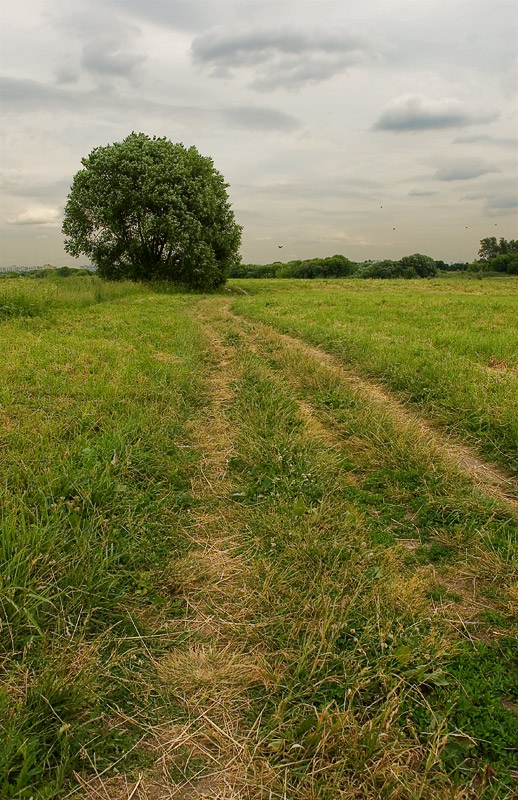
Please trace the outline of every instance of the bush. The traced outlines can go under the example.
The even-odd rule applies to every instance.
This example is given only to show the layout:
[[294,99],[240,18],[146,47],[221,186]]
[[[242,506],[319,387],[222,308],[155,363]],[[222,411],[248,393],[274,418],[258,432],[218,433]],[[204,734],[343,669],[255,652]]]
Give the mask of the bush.
[[259,265],[249,264],[237,264],[230,268],[229,275],[230,278],[272,278],[276,277],[277,268],[276,264]]
[[403,257],[399,262],[403,269],[403,274],[405,274],[405,270],[409,270],[411,272],[404,277],[414,277],[413,271],[420,277],[430,277],[437,274],[437,267],[435,261],[431,257],[417,253],[412,255]]
[[484,264],[484,270],[505,273],[514,275],[518,274],[518,254],[514,253],[509,253],[505,254],[501,254],[482,263]]
[[386,259],[386,260],[375,262],[366,262],[358,267],[357,276],[363,278],[378,278],[387,279],[391,278],[402,277],[402,269],[400,263],[398,262]]

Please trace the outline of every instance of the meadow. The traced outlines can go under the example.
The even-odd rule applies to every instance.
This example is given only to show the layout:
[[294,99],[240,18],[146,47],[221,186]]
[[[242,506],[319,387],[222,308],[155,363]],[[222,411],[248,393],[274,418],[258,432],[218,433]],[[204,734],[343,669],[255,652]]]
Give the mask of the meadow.
[[518,780],[518,422],[518,279],[507,278],[370,281],[233,280],[216,295],[191,294],[85,277],[50,281],[2,280],[0,287],[0,523],[0,795],[7,798],[261,798],[299,800],[513,798]]

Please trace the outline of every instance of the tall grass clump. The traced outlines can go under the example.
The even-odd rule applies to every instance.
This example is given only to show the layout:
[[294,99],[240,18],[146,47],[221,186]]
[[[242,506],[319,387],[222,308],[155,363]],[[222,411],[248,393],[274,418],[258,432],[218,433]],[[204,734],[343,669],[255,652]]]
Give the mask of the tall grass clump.
[[54,295],[53,287],[44,287],[42,292],[34,292],[31,286],[26,285],[23,281],[14,281],[10,280],[3,283],[0,287],[0,321],[16,317],[32,317],[37,316],[43,313],[49,301],[51,302]]
[[143,286],[129,281],[111,282],[103,281],[95,275],[62,277],[52,275],[41,279],[21,277],[16,280],[11,279],[3,281],[0,285],[0,320],[18,317],[31,317],[44,315],[53,310],[72,308],[76,309],[105,302],[116,301],[126,297],[141,294],[147,290]]

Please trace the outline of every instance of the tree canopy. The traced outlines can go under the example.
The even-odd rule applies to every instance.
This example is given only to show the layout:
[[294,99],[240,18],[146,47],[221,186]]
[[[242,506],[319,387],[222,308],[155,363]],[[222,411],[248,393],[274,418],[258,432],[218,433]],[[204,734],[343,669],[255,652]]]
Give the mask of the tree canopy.
[[481,240],[478,254],[481,260],[480,264],[484,270],[489,271],[502,272],[510,274],[518,274],[518,240],[507,240],[502,237],[498,240],[493,236]]
[[101,276],[109,279],[162,280],[185,284],[193,288],[209,289],[222,285],[232,267],[239,262],[241,227],[236,224],[226,190],[228,186],[210,158],[200,155],[195,147],[186,148],[165,138],[149,137],[142,133],[132,133],[121,142],[95,149],[81,161],[83,168],[75,175],[65,209],[63,228],[66,251],[76,257],[83,254],[89,257]]

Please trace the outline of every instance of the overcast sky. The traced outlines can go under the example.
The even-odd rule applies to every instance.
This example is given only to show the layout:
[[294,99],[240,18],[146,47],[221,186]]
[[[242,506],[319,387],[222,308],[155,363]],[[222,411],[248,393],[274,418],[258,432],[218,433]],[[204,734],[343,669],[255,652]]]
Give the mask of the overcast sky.
[[446,261],[474,259],[480,238],[490,235],[517,238],[517,103],[516,68],[517,4],[512,0],[154,0],[26,0],[6,4],[2,28],[2,208],[1,212],[2,264],[84,264],[65,254],[60,226],[65,199],[81,158],[97,146],[121,140],[132,131],[169,137],[212,157],[230,185],[229,193],[238,222],[243,225],[243,260],[257,263],[342,253],[355,260],[402,256],[418,251]]

